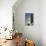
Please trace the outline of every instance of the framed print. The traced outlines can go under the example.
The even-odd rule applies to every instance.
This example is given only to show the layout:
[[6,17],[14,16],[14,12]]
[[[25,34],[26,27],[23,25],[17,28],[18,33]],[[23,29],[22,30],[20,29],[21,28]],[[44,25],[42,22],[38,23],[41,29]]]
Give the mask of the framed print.
[[29,25],[27,26],[33,25],[33,13],[25,13],[25,25]]

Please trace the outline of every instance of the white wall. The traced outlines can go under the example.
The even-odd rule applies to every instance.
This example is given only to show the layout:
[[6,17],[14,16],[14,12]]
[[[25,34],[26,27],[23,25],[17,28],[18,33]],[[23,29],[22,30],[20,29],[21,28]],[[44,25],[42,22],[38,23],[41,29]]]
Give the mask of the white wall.
[[[20,4],[20,5],[18,5],[18,7],[15,9],[15,7],[14,7],[14,10],[15,12],[14,12],[14,16],[15,16],[15,26],[18,31],[18,32],[22,32],[24,35],[24,37],[30,39],[34,40],[36,44],[36,46],[41,46],[40,44],[41,44],[41,23],[40,23],[41,20],[40,19],[41,19],[41,1],[40,0],[24,0],[23,3]],[[25,13],[27,12],[28,13],[28,12],[34,13],[34,25],[33,26],[25,26]],[[15,6],[15,5],[14,6]]]
[[12,8],[13,4],[17,1],[15,0],[0,0],[0,27],[6,27],[10,29],[12,28]]
[[[39,27],[39,25],[37,26],[38,23],[39,23],[39,19],[40,17],[39,17],[40,15],[36,16],[37,14],[40,14],[39,12],[39,10],[36,10],[38,8],[39,9],[40,6],[40,1],[39,0],[33,0],[30,2],[31,3],[30,5],[32,6],[31,9],[30,8],[28,12],[30,11],[31,12],[32,11],[32,12],[35,11],[35,21],[34,21],[34,27],[33,26],[28,28],[32,28],[30,29],[31,30],[31,35],[33,33],[33,35],[34,37],[39,38],[36,35],[34,35],[36,33],[38,32],[41,31],[41,38],[42,38],[41,41],[42,41],[42,46],[46,46],[46,36],[45,36],[46,35],[46,0],[41,0],[41,9],[42,11],[41,11],[42,13],[41,13],[41,22],[40,23],[41,23],[41,28],[40,29],[38,28]],[[0,0],[0,26],[3,26],[4,27],[12,28],[12,7],[13,5],[16,2],[16,0]],[[17,24],[19,25],[17,27],[19,27],[17,28],[20,32],[23,32],[24,27],[26,27],[24,25],[25,22],[24,21],[25,21],[23,12],[24,10],[22,10],[22,12],[21,12],[21,9],[23,9],[24,8],[25,10],[27,12],[26,10],[26,7],[28,7],[28,6],[26,6],[26,4],[22,4],[25,5],[25,8],[23,6],[21,6],[21,9],[19,8],[20,10],[17,12],[19,15],[17,16],[17,18],[16,18],[18,22]],[[35,8],[32,8],[32,7],[35,7]],[[20,14],[19,14],[19,11],[20,11]],[[36,24],[36,21],[37,21],[37,24]],[[36,12],[38,13],[36,14]],[[19,19],[18,17],[20,17]],[[34,30],[32,31],[32,29]],[[20,18],[22,18],[20,19]],[[36,27],[34,28],[34,27]],[[29,3],[28,3],[29,4]],[[36,5],[35,5],[36,4]],[[38,5],[38,6],[37,6]],[[30,7],[30,6],[29,6]],[[35,7],[36,6],[36,7]],[[32,9],[32,10],[31,10]],[[31,10],[31,11],[30,11]],[[38,12],[37,11],[38,11]],[[22,13],[22,14],[21,14]],[[22,15],[23,14],[23,15]],[[22,15],[22,16],[21,15]],[[21,20],[22,19],[22,20]],[[38,20],[38,21],[37,21]],[[19,29],[18,29],[19,28]],[[41,29],[41,30],[40,30]],[[39,31],[38,31],[39,30]],[[26,31],[25,32],[26,32]],[[29,31],[30,32],[30,31]],[[33,32],[34,32],[34,33]],[[36,39],[35,40],[36,40]]]
[[41,5],[41,34],[42,46],[46,46],[46,0],[42,0]]

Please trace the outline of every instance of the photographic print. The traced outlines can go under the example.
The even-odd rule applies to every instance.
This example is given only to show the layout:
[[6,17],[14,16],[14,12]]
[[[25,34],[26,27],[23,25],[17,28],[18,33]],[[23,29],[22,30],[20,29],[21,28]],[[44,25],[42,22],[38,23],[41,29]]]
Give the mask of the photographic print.
[[29,25],[27,26],[33,25],[33,13],[25,13],[25,25]]

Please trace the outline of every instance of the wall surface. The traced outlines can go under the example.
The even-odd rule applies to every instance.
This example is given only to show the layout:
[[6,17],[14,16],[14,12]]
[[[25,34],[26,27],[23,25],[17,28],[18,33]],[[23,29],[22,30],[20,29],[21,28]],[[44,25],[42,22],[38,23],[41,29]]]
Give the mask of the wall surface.
[[42,46],[46,46],[46,0],[42,0],[41,3],[41,23],[40,21],[41,25],[41,36]]
[[[5,28],[8,28],[10,30],[12,29],[12,16],[13,14],[12,14],[12,6],[13,6],[13,4],[16,2],[16,0],[0,0],[0,32],[1,34],[0,34],[0,38],[5,38],[5,36],[8,36],[9,35],[10,36],[10,32],[7,30],[6,33],[3,28],[5,27]],[[2,29],[1,27],[3,27]],[[7,37],[8,39],[9,37]],[[1,32],[2,32],[2,33]]]
[[13,4],[17,1],[15,0],[0,0],[0,27],[6,27],[10,29],[12,28],[12,8]]
[[[31,39],[33,38],[37,42],[37,46],[39,44],[39,42],[37,42],[38,40],[40,40],[40,36],[39,36],[39,33],[36,32],[42,32],[40,33],[41,35],[42,46],[46,46],[46,0],[41,0],[41,2],[40,2],[40,0],[31,0],[31,2],[28,1],[25,3],[25,0],[24,3],[21,3],[22,5],[18,6],[19,8],[17,8],[18,10],[15,9],[15,15],[17,15],[15,19],[16,19],[16,24],[15,25],[16,25],[16,27],[19,32],[23,32],[25,36],[29,37],[25,34],[25,32],[28,32],[28,34],[30,34],[31,35]],[[16,0],[0,0],[0,27],[4,26],[3,27],[6,27],[11,29],[12,28],[12,7],[13,5],[16,2]],[[33,26],[30,26],[28,27],[28,26],[25,27],[25,15],[24,14],[25,12],[33,12],[35,16],[34,16],[34,25]],[[40,14],[40,10],[37,9],[40,9],[40,3],[41,3],[41,15],[39,15]],[[28,30],[24,30],[28,28]],[[21,9],[24,9],[24,10],[21,10]],[[35,34],[37,33],[38,35]],[[29,9],[28,7],[30,7]],[[39,21],[39,19],[41,20]],[[39,28],[41,26],[41,28]],[[18,12],[18,15],[17,15]],[[29,4],[31,4],[29,5]],[[33,7],[35,7],[33,8]],[[21,11],[23,11],[21,12]],[[40,16],[42,16],[40,17]],[[39,25],[41,25],[39,26]],[[26,28],[24,29],[24,28]],[[28,3],[27,2],[28,2]],[[28,5],[27,4],[28,4]],[[23,5],[23,6],[22,5]],[[28,8],[28,9],[27,8]],[[31,9],[30,8],[31,8]],[[20,9],[20,10],[19,10]],[[27,9],[27,10],[26,10]],[[19,12],[20,11],[20,12]],[[41,18],[41,19],[40,18]],[[29,36],[30,37],[30,36]]]
[[[40,24],[41,18],[41,1],[39,0],[23,0],[23,2],[19,5],[16,7],[18,8],[14,7],[13,11],[14,9],[14,16],[15,22],[14,21],[15,24],[15,28],[19,31],[17,32],[22,32],[24,34],[25,40],[26,38],[29,39],[34,40],[36,45],[37,46],[41,46],[41,22]],[[34,25],[32,26],[25,26],[25,13],[34,13]],[[16,6],[15,4],[14,6]]]

